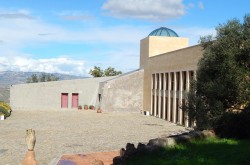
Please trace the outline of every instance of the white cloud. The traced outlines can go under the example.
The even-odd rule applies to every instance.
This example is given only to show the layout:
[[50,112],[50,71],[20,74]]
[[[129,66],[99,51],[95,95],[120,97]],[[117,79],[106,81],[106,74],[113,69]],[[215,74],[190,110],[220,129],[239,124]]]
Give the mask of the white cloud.
[[[126,65],[124,61],[132,65],[135,62],[128,61],[126,56],[129,50],[133,49],[134,53],[139,55],[139,50],[133,48],[139,45],[139,40],[147,36],[149,31],[148,27],[140,27],[136,28],[133,26],[123,26],[101,27],[95,27],[83,28],[82,31],[75,31],[63,28],[57,25],[46,23],[39,19],[11,19],[0,19],[0,70],[27,71],[34,71],[55,72],[86,76],[89,68],[97,64],[92,60],[92,56],[95,56],[96,52],[90,53],[88,59],[77,57],[84,60],[79,63],[79,61],[67,58],[68,59],[53,56],[52,54],[51,58],[43,59],[37,59],[36,54],[24,54],[22,51],[23,48],[27,47],[31,44],[35,44],[39,50],[39,44],[48,43],[52,45],[55,43],[70,43],[68,44],[77,43],[95,45],[100,45],[98,54],[110,59],[102,62],[104,66],[114,66],[114,64],[120,63],[120,69],[125,69]],[[113,52],[105,53],[107,50],[101,50],[104,44]],[[88,60],[88,64],[83,62]],[[120,55],[121,50],[124,54]],[[138,64],[134,67],[137,68]],[[29,15],[29,12],[25,13]]]
[[107,10],[109,15],[116,17],[124,18],[124,17],[140,19],[144,19],[154,21],[164,21],[173,18],[179,17],[185,14],[185,7],[181,0],[106,0],[108,1],[103,4],[102,9]]
[[59,13],[59,15],[62,19],[70,21],[88,21],[93,19],[95,18],[88,13],[89,12],[75,11],[62,11],[64,12]]
[[195,7],[195,4],[193,3],[188,3],[190,4],[186,5],[186,9],[191,9]]
[[203,10],[204,8],[204,4],[200,1],[199,0],[198,5],[199,9]]
[[27,10],[19,10],[15,11],[0,11],[0,19],[34,19],[34,17],[29,14],[31,13]]
[[4,71],[9,70],[14,71],[18,71],[29,72],[27,71],[37,72],[58,73],[69,74],[74,75],[87,76],[87,70],[85,65],[85,61],[76,60],[63,57],[58,58],[42,59],[35,59],[26,57],[18,56],[16,57],[9,58],[5,57],[0,57],[0,71]]
[[145,36],[145,29],[140,28],[136,28],[132,26],[123,26],[101,27],[91,27],[87,28],[85,27],[80,31],[75,31],[66,29],[62,27],[46,23],[40,20],[32,20],[26,19],[18,20],[20,19],[14,20],[6,19],[2,20],[0,18],[0,34],[1,46],[4,42],[4,47],[11,46],[12,47],[21,47],[29,43],[54,42],[83,42],[87,43],[91,42],[100,43],[137,43],[139,38]]

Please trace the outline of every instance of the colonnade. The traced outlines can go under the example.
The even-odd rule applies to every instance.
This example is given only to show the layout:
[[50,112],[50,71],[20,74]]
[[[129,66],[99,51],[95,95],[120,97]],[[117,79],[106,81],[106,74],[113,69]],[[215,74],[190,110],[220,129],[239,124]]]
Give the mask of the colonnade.
[[158,73],[152,74],[151,83],[151,109],[150,114],[153,116],[164,119],[168,121],[189,127],[190,126],[190,122],[189,122],[187,113],[183,112],[182,107],[182,105],[184,105],[186,101],[187,92],[189,91],[190,86],[190,82],[194,77],[195,72],[193,71],[178,71],[176,72],[172,72]]

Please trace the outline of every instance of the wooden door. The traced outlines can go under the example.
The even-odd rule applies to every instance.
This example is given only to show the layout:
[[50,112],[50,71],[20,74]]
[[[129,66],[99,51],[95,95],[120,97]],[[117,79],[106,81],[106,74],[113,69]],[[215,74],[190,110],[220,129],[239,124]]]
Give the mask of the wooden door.
[[78,93],[73,93],[72,96],[72,108],[77,108],[78,106]]
[[68,93],[62,93],[61,96],[61,108],[68,108]]

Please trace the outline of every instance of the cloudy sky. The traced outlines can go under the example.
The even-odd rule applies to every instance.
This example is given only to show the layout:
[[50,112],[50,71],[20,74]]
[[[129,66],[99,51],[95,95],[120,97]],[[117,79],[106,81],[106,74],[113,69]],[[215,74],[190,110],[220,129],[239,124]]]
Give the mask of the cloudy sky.
[[88,76],[89,69],[95,66],[99,66],[103,68],[110,66],[125,72],[139,68],[139,42],[155,29],[164,26],[173,29],[179,36],[190,38],[190,45],[196,45],[201,35],[215,34],[215,27],[220,23],[224,23],[228,20],[234,18],[242,19],[245,14],[250,13],[249,8],[250,4],[250,0],[221,0],[217,1],[209,0],[91,0],[4,0],[0,0],[0,71],[35,71],[63,73],[84,76]]

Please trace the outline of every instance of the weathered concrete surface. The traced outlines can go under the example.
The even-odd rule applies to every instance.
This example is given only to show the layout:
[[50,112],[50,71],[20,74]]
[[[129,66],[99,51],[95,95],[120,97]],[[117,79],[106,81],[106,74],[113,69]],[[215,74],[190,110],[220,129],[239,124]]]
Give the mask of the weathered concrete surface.
[[111,112],[115,111],[126,112],[140,112],[142,111],[143,87],[143,80],[144,72],[143,70],[138,70],[128,74],[122,75],[107,82],[106,83],[103,88],[103,94],[102,98],[101,107],[104,111]]
[[148,56],[150,56],[149,43],[144,41],[146,40],[144,38],[142,41],[141,39],[140,60],[140,68],[145,70],[144,71],[144,77],[143,92],[144,90],[143,97],[143,110],[146,111],[150,111],[151,107],[151,84],[152,74],[157,73],[175,72],[182,71],[193,71],[197,69],[197,65],[200,58],[202,57],[203,51],[202,47],[199,45],[194,46],[181,49],[151,57]]
[[183,127],[153,117],[145,116],[138,113],[106,113],[98,114],[94,111],[75,111],[61,110],[59,111],[13,111],[12,116],[3,121],[0,121],[0,128],[1,132],[0,137],[0,165],[17,165],[21,164],[27,150],[27,146],[25,142],[25,137],[26,129],[33,128],[36,132],[36,144],[35,149],[36,155],[36,159],[40,165],[45,165],[64,154],[82,154],[107,151],[117,151],[129,142],[136,144],[139,142],[147,142],[151,139],[159,137],[163,137],[182,132],[187,130]]
[[102,77],[100,78],[89,78],[74,80],[68,80],[48,82],[38,83],[34,83],[14,85],[10,88],[10,104],[13,110],[55,110],[61,108],[61,93],[68,93],[68,108],[71,108],[72,98],[72,93],[79,93],[79,105],[85,105],[83,104],[91,105],[95,105],[98,96],[99,82],[110,79],[115,77]]

